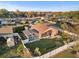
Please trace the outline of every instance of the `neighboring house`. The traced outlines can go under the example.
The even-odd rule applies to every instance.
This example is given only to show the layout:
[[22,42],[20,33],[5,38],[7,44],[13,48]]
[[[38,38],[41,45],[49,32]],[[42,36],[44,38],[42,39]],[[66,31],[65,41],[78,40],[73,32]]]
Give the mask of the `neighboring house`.
[[5,34],[9,34],[13,33],[13,30],[11,26],[1,26],[0,29],[0,35]]
[[53,38],[58,34],[58,30],[52,27],[48,27],[47,25],[38,23],[39,24],[32,25],[30,29],[27,29],[23,31],[23,32],[28,39],[29,36],[32,40],[34,39],[38,40],[36,39],[47,38]]
[[15,21],[11,19],[0,19],[0,24],[3,25],[11,24],[15,24]]
[[10,47],[14,46],[19,42],[21,38],[18,34],[19,33],[13,33],[13,28],[10,26],[1,26],[0,29],[0,36],[4,37],[7,41],[7,45]]
[[8,47],[12,47],[19,43],[21,38],[18,34],[19,33],[15,33],[11,34],[2,35],[0,36],[4,37],[7,42]]
[[8,47],[12,47],[16,45],[16,43],[17,45],[20,40],[21,39],[17,36],[11,36],[7,38],[7,43]]

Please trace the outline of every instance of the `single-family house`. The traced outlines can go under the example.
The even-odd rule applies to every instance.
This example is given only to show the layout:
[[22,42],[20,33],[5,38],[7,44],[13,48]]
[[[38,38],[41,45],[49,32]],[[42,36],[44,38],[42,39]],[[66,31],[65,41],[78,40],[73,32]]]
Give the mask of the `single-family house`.
[[15,24],[15,20],[10,19],[8,18],[9,19],[4,18],[2,19],[0,19],[0,25],[4,25],[11,24]]
[[7,43],[8,46],[11,47],[15,46],[16,45],[20,42],[20,37],[16,34],[8,36],[7,35],[3,37],[6,37]]
[[22,32],[24,33],[26,37],[32,36],[33,39],[37,38],[35,39],[48,38],[53,38],[58,34],[58,30],[52,27],[50,27],[45,24],[37,23],[39,24],[36,24],[32,25],[30,29],[26,29]]
[[13,33],[13,30],[11,26],[1,26],[0,29],[0,35],[5,34],[9,34]]

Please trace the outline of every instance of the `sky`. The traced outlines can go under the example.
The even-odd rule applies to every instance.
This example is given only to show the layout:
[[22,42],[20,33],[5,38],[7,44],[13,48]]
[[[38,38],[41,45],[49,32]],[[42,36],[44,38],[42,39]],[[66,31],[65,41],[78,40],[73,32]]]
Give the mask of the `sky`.
[[14,11],[18,9],[18,10],[23,11],[74,11],[79,10],[79,1],[0,1],[0,9],[4,8],[10,11]]

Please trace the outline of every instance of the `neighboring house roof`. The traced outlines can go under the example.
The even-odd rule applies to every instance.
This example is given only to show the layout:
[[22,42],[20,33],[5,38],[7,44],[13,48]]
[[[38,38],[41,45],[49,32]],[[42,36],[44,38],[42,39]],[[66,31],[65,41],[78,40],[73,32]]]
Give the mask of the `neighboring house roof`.
[[2,34],[13,33],[13,30],[11,26],[2,26],[4,27],[0,27],[0,34]]
[[40,33],[42,33],[48,29],[50,29],[44,24],[37,23],[39,24],[32,25],[31,29],[35,29],[36,30]]

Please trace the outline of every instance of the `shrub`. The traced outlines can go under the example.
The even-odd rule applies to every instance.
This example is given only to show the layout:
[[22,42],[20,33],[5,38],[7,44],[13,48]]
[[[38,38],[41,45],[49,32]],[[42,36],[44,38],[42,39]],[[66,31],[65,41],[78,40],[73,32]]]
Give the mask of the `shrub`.
[[18,32],[19,33],[25,29],[24,26],[20,26],[18,27],[14,27],[13,30],[14,33]]
[[4,37],[0,37],[0,44],[5,44],[6,43],[6,39]]

